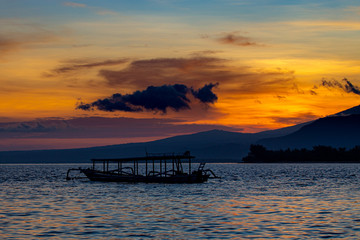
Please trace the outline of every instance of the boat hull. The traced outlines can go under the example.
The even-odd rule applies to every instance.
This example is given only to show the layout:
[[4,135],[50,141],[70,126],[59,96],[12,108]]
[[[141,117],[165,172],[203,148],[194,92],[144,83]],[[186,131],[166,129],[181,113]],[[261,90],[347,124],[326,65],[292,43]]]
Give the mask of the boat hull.
[[154,176],[132,175],[120,175],[116,173],[107,172],[103,172],[91,169],[81,169],[81,172],[85,174],[89,179],[93,181],[114,182],[131,182],[136,183],[134,182],[157,183],[202,183],[208,181],[209,175],[201,173],[185,174],[179,174],[163,176]]

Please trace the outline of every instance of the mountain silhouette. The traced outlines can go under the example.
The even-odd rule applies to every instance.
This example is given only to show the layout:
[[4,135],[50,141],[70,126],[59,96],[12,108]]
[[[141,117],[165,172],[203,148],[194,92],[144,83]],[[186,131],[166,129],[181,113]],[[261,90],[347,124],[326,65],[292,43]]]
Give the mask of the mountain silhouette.
[[326,146],[351,148],[357,145],[360,145],[360,114],[355,114],[343,116],[340,114],[319,119],[309,124],[304,126],[295,132],[282,137],[262,139],[257,142],[259,144],[271,149],[300,148],[310,148],[317,145],[322,145]]
[[163,139],[149,142],[124,144],[98,147],[74,149],[54,150],[15,151],[0,152],[0,163],[10,162],[17,163],[33,162],[38,163],[45,163],[50,162],[59,163],[82,162],[88,162],[92,158],[114,158],[138,156],[145,156],[147,152],[152,153],[182,153],[189,150],[199,161],[204,160],[208,162],[215,161],[240,161],[242,157],[246,154],[251,143],[258,139],[254,134],[230,132],[221,130],[212,130],[209,131],[186,135],[182,135]]
[[0,152],[0,163],[74,163],[89,162],[91,158],[116,158],[138,156],[145,156],[147,152],[152,153],[182,153],[189,150],[195,156],[197,161],[218,162],[240,162],[243,157],[248,153],[250,145],[255,143],[263,145],[269,149],[294,148],[310,148],[317,145],[321,145],[337,147],[353,147],[360,144],[360,106],[357,106],[328,117],[284,128],[256,133],[246,133],[232,132],[221,130],[214,130],[185,135],[176,136],[149,142],[124,144],[87,148],[56,150],[13,151],[6,151]]
[[335,114],[333,115],[337,116],[342,116],[354,114],[360,114],[360,105],[356,106],[351,108]]

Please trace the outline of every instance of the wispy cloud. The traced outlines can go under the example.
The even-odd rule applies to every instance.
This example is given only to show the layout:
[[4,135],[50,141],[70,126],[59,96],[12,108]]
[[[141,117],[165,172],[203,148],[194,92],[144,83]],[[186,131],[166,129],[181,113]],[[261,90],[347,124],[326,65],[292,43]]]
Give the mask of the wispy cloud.
[[92,69],[92,74],[97,74],[101,79],[93,79],[90,83],[86,78],[82,83],[81,87],[103,89],[122,89],[122,91],[131,92],[140,89],[145,89],[149,86],[158,86],[180,84],[194,87],[194,89],[199,89],[208,86],[201,92],[194,92],[193,95],[204,96],[215,99],[210,93],[215,85],[207,85],[210,83],[219,83],[221,87],[217,91],[219,94],[228,96],[236,94],[235,96],[257,94],[286,95],[290,92],[296,94],[303,94],[304,92],[298,87],[293,71],[284,69],[259,69],[246,66],[241,66],[238,62],[216,57],[197,56],[186,58],[161,58],[137,60],[131,60],[127,58],[111,59],[98,61],[80,60],[54,68],[44,75],[54,77],[59,76],[66,78],[73,75],[81,76],[86,71]]
[[119,14],[118,13],[114,11],[103,9],[95,8],[97,9],[96,12],[98,15],[110,15],[114,16]]
[[294,72],[286,70],[277,69],[272,71],[266,70],[258,70],[243,66],[230,66],[234,63],[229,60],[212,57],[194,57],[192,58],[162,58],[146,60],[139,60],[131,62],[127,67],[121,70],[114,70],[104,69],[99,71],[99,75],[103,77],[106,81],[108,86],[128,88],[130,86],[141,88],[153,85],[161,85],[170,83],[174,83],[190,85],[195,85],[195,87],[199,87],[210,82],[219,82],[223,91],[230,91],[238,93],[254,93],[269,92],[282,89],[286,91],[292,90],[294,83]]
[[215,76],[210,76],[211,74],[216,72],[217,66],[226,60],[222,59],[203,57],[197,57],[193,58],[161,58],[146,60],[139,60],[131,62],[127,68],[120,70],[100,70],[99,75],[105,78],[109,86],[125,86],[145,87],[151,85],[159,85],[166,84],[170,82],[175,83],[188,83],[193,82],[201,85],[212,80]]
[[0,19],[0,54],[3,55],[26,48],[32,47],[38,45],[53,42],[59,39],[58,35],[54,32],[39,24],[31,23],[26,23],[19,19]]
[[0,54],[2,54],[2,55],[15,50],[19,49],[22,44],[22,43],[17,40],[13,39],[8,39],[0,36]]
[[118,15],[118,13],[114,11],[107,9],[106,9],[99,7],[90,6],[86,4],[73,2],[64,2],[64,5],[67,6],[75,8],[86,8],[91,10],[95,12],[96,14],[101,15]]
[[352,12],[358,15],[360,15],[360,6],[351,6],[347,8],[346,7],[345,11],[350,12]]
[[109,59],[111,60],[98,61],[80,60],[82,63],[69,64],[61,67],[56,68],[52,70],[52,74],[48,74],[48,76],[53,76],[57,74],[61,74],[73,71],[90,68],[101,67],[119,65],[129,62],[129,59]]
[[215,51],[217,50],[204,50],[202,51],[196,51],[190,54],[192,56],[197,57],[201,57],[209,55],[212,55],[223,52],[219,50]]
[[240,35],[238,35],[235,33],[228,33],[223,36],[217,39],[217,41],[224,44],[228,44],[233,45],[246,47],[247,46],[260,46],[260,44],[251,39],[251,38]]
[[297,113],[293,116],[277,117],[272,117],[272,118],[276,123],[287,124],[291,125],[296,124],[302,123],[314,120],[318,118],[319,118],[319,116],[311,112],[305,112],[301,113]]
[[360,30],[360,22],[356,21],[347,21],[343,20],[337,21],[324,21],[319,20],[315,21],[289,21],[282,24],[289,25],[299,28],[298,27],[306,28],[308,32],[309,31],[313,30],[320,31],[329,31],[333,30],[340,31],[356,31]]
[[76,7],[84,8],[88,6],[85,4],[73,2],[64,2],[64,4],[65,6]]
[[[207,98],[210,102],[217,99],[211,93],[217,82],[221,87],[215,91],[221,96],[249,96],[256,93],[259,96],[263,94],[277,95],[284,96],[290,94],[296,94],[305,93],[297,87],[294,72],[286,69],[259,69],[246,66],[242,66],[237,62],[220,58],[212,57],[190,57],[188,58],[161,58],[137,60],[129,60],[128,58],[110,59],[105,59],[100,61],[78,60],[55,68],[44,74],[44,76],[53,77],[61,77],[63,80],[82,88],[91,89],[95,89],[104,94],[108,94],[109,88],[114,89],[121,89],[123,93],[130,93],[141,89],[145,89],[149,86],[158,86],[179,84],[193,87],[193,93],[199,97]],[[81,78],[82,74],[86,74],[91,71],[90,77],[97,73],[99,79],[91,79],[91,82],[87,77]],[[75,74],[80,79],[76,82],[72,79]],[[205,88],[200,92],[194,92],[202,88]],[[213,82],[213,86],[208,84]]]
[[19,50],[28,48],[33,47],[39,44],[43,44],[53,42],[57,39],[56,35],[48,32],[44,32],[42,33],[35,33],[31,34],[27,33],[20,33],[12,35],[7,35],[6,37],[0,36],[0,53],[1,55],[5,55]]

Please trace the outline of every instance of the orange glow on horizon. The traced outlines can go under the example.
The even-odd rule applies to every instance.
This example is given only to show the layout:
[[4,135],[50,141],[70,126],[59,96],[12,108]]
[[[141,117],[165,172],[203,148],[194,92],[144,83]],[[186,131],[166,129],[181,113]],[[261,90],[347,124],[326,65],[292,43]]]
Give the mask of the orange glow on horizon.
[[[333,114],[360,104],[360,96],[340,89],[320,86],[322,79],[341,81],[347,77],[356,87],[360,85],[359,31],[358,13],[345,8],[335,10],[343,14],[334,19],[325,10],[321,16],[311,16],[302,8],[295,11],[303,14],[295,15],[290,19],[286,16],[277,16],[267,19],[265,14],[256,21],[245,16],[230,18],[213,16],[199,22],[199,16],[187,18],[183,15],[159,14],[138,12],[133,17],[126,14],[98,15],[90,5],[82,14],[59,20],[49,18],[48,14],[40,15],[38,23],[34,17],[1,18],[2,32],[6,38],[0,47],[0,119],[23,119],[53,117],[105,116],[114,117],[175,119],[182,124],[216,124],[236,127],[246,132],[255,132],[289,126]],[[169,109],[165,114],[160,111],[125,112],[85,111],[75,109],[78,102],[90,103],[110,96],[115,93],[128,94],[143,90],[150,86],[181,84],[197,89],[209,83],[220,83],[213,91],[219,99],[213,104],[204,105],[191,98],[191,109],[175,111]],[[64,5],[56,7],[65,12],[79,10]],[[240,11],[244,11],[241,6],[233,5]]]

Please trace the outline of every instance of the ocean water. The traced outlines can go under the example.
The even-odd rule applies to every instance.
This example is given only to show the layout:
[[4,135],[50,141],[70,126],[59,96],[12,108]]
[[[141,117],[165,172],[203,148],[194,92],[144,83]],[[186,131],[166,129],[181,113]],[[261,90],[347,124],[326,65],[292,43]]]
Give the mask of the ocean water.
[[85,165],[50,165],[0,165],[0,239],[286,239],[360,239],[360,164],[209,164],[205,166],[211,169],[223,179],[212,179],[202,184],[144,184],[91,182],[85,179],[65,181],[66,169]]

